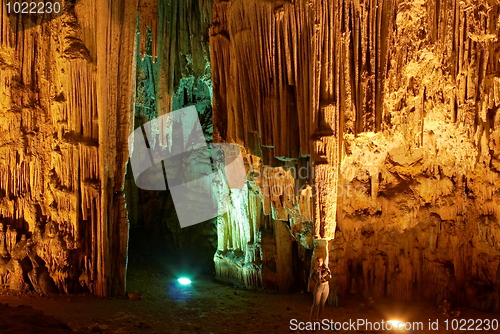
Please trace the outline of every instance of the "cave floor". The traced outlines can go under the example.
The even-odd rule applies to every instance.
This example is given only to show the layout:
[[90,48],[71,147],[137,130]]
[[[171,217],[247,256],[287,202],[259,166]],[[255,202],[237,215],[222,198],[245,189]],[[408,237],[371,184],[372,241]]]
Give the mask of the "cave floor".
[[[172,280],[172,276],[146,270],[129,273],[129,287],[138,291],[129,294],[131,298],[114,298],[104,299],[86,295],[70,295],[42,296],[32,293],[23,294],[4,291],[0,295],[0,303],[8,303],[9,307],[0,310],[0,331],[7,333],[66,333],[70,332],[87,333],[91,332],[112,333],[204,333],[327,333],[331,330],[316,331],[291,327],[291,319],[304,322],[308,319],[312,295],[308,293],[281,294],[243,289],[214,282],[210,277],[201,277],[195,278],[190,288],[179,288]],[[400,304],[378,301],[374,309],[363,310],[358,299],[347,300],[345,307],[327,306],[323,317],[340,322],[355,322],[359,319],[366,319],[373,323],[392,318],[414,322],[423,322],[424,331],[417,328],[409,333],[459,333],[467,330],[452,330],[452,319],[437,314],[437,306],[426,304]],[[487,313],[461,308],[461,317],[456,319],[455,325],[470,319],[498,319],[498,314]],[[339,333],[381,333],[394,331],[374,330],[362,326],[358,328],[335,331]],[[439,320],[439,327],[435,330],[428,330],[429,318],[431,322]],[[73,331],[57,325],[56,319],[69,326]],[[493,333],[498,331],[482,329],[482,333]],[[449,319],[449,329],[444,328],[446,319]]]

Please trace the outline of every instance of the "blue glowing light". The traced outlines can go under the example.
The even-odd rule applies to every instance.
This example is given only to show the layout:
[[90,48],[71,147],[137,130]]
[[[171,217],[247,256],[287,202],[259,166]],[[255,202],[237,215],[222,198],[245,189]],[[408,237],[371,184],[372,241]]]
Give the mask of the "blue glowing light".
[[183,285],[188,285],[192,283],[190,279],[183,277],[181,278],[180,279],[179,277],[178,282]]

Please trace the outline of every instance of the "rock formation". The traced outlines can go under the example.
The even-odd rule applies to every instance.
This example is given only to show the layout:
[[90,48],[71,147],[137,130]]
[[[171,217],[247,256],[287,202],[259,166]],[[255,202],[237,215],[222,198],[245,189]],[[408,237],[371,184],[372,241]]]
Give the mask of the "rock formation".
[[242,149],[248,181],[242,189],[234,189],[222,203],[227,212],[215,219],[218,241],[214,262],[217,276],[240,284],[286,291],[307,288],[312,258],[325,256],[334,274],[330,302],[338,304],[351,293],[375,300],[384,296],[401,300],[430,300],[442,304],[445,299],[453,304],[467,302],[479,308],[500,310],[500,259],[500,144],[499,3],[489,0],[390,1],[386,0],[275,0],[188,0],[62,1],[62,14],[32,18],[7,13],[4,0],[0,9],[0,127],[0,284],[21,290],[73,292],[83,289],[101,295],[124,294],[129,224],[156,231],[158,224],[166,225],[172,240],[194,241],[175,226],[168,192],[151,194],[137,189],[127,168],[129,134],[139,126],[170,111],[196,104],[207,142],[238,144]]
[[47,266],[49,274],[61,292],[78,290],[79,276],[86,271],[98,296],[124,293],[128,226],[123,194],[123,185],[127,159],[127,138],[132,126],[135,83],[135,57],[137,1],[63,1],[63,14],[40,23],[23,14],[7,15],[4,0],[0,8],[0,110],[1,114],[0,161],[0,220],[11,228],[5,233],[14,237],[5,240],[9,254],[23,232],[35,244],[36,254]]
[[[499,168],[500,156],[498,100],[498,36],[499,4],[491,1],[286,1],[214,1],[211,42],[214,94],[214,136],[216,141],[237,143],[246,148],[250,163],[258,161],[259,168],[281,172],[282,178],[269,175],[258,182],[262,185],[278,184],[279,191],[273,195],[251,185],[234,203],[233,214],[220,218],[219,229],[218,274],[245,280],[250,285],[276,285],[286,291],[302,273],[290,273],[300,267],[308,273],[310,260],[303,256],[309,252],[326,255],[335,274],[333,299],[343,298],[353,291],[375,299],[385,296],[401,300],[467,301],[482,309],[492,309],[500,297],[494,291],[499,261]],[[309,167],[303,177],[293,173],[305,165]],[[310,196],[303,195],[305,180],[311,185]],[[229,227],[250,233],[224,233]],[[235,257],[239,259],[238,265],[231,265]],[[296,191],[290,194],[285,191],[288,187]]]

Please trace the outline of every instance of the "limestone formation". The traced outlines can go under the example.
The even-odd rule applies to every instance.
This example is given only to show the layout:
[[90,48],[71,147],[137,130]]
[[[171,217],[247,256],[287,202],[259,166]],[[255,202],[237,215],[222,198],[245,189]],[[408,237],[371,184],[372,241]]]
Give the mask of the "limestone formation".
[[[216,219],[217,251],[214,257],[216,276],[244,285],[287,291],[307,290],[311,261],[317,256],[325,257],[334,274],[329,302],[339,305],[351,293],[376,303],[381,296],[401,300],[430,300],[438,305],[467,303],[481,309],[500,310],[500,112],[499,42],[500,3],[490,0],[345,0],[176,0],[64,0],[62,14],[33,19],[7,13],[4,0],[0,7],[0,285],[20,290],[32,289],[41,293],[88,291],[102,296],[124,294],[129,225],[146,225],[154,232],[157,223],[167,225],[171,242],[185,244],[195,239],[185,235],[176,224],[168,192],[151,194],[137,188],[127,168],[129,134],[140,125],[175,109],[196,104],[207,142],[239,144],[243,153],[247,181],[243,189],[233,189],[221,202],[227,212]],[[166,145],[163,139],[148,144]],[[221,181],[214,188],[229,187]]]
[[[0,3],[0,131],[0,219],[6,227],[0,231],[0,280],[8,287],[13,274],[15,260],[42,263],[22,270],[33,280],[39,279],[46,269],[60,292],[88,291],[102,296],[125,294],[125,285],[129,224],[139,224],[139,213],[154,201],[148,202],[126,176],[128,155],[128,136],[134,128],[160,115],[185,105],[196,104],[201,113],[208,140],[211,135],[211,92],[208,35],[211,13],[211,1],[102,0],[61,0],[61,14],[33,16],[8,13],[5,0]],[[33,260],[28,259],[25,245],[19,242],[23,233],[32,244]],[[37,291],[36,284],[25,277],[23,281]],[[19,254],[13,256],[14,247]]]
[[[127,159],[127,138],[132,124],[135,69],[136,19],[138,4],[137,0],[115,1],[85,0],[81,1],[62,1],[63,13],[40,22],[32,21],[28,15],[8,15],[3,0],[0,6],[0,127],[0,218],[7,227],[0,240],[10,255],[20,240],[20,234],[31,235],[30,239],[35,243],[36,254],[47,266],[49,274],[61,292],[78,291],[80,275],[87,267],[97,295],[124,294],[125,284],[126,254],[128,227],[123,195],[123,185]],[[14,261],[15,269],[9,281],[20,278],[20,258]],[[36,233],[37,229],[44,232],[42,238]]]
[[[307,272],[309,263],[302,255],[328,253],[330,265],[336,275],[332,300],[345,298],[353,288],[366,298],[390,297],[396,299],[468,302],[479,308],[492,309],[498,304],[498,294],[493,293],[499,262],[500,155],[498,99],[498,37],[500,5],[493,1],[335,1],[306,1],[214,0],[211,42],[214,94],[214,136],[217,141],[238,143],[246,148],[249,162],[257,159],[274,170],[296,169],[306,164],[310,165],[309,176],[278,181],[282,190],[289,185],[296,190],[289,198],[249,189],[234,205],[233,214],[220,218],[219,231],[225,239],[216,258],[220,274],[246,280],[244,266],[257,264],[251,282],[256,285],[269,279],[276,282],[291,280],[285,268],[301,268]],[[301,206],[293,207],[306,180],[312,187],[311,217],[306,220]],[[260,259],[241,255],[239,264],[231,267],[226,263],[238,254],[255,251],[262,248]],[[223,231],[233,226],[255,237],[260,230],[261,239]],[[272,185],[277,179],[273,175],[260,181]],[[293,282],[276,284],[286,290]],[[474,292],[465,293],[467,286],[475,286]],[[283,233],[294,239],[283,242]],[[299,238],[293,231],[303,231]]]

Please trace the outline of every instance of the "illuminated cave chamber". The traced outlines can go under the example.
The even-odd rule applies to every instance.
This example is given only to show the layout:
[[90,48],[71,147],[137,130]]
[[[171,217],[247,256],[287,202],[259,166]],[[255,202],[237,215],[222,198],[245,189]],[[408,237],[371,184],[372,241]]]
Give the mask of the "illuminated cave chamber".
[[[385,296],[398,300],[426,300],[434,302],[446,299],[488,310],[500,310],[500,191],[500,115],[497,110],[500,103],[499,55],[498,50],[499,4],[487,1],[465,3],[457,1],[267,1],[214,1],[211,47],[214,93],[214,141],[239,143],[245,149],[247,168],[261,171],[250,173],[246,188],[235,195],[228,214],[219,218],[218,227],[219,240],[215,263],[218,276],[233,278],[252,286],[274,287],[282,291],[305,286],[312,256],[327,255],[334,275],[330,297],[333,304],[352,294],[379,298]],[[308,177],[293,173],[308,165]],[[286,191],[290,187],[298,191],[292,194]]]
[[[500,170],[500,93],[498,24],[500,5],[490,1],[465,2],[453,1],[266,1],[262,0],[198,1],[110,1],[66,1],[65,15],[37,26],[14,25],[3,10],[0,14],[0,111],[2,115],[0,145],[0,218],[5,226],[0,233],[0,283],[22,289],[39,279],[51,281],[60,292],[89,290],[99,295],[124,294],[129,225],[151,235],[165,232],[171,242],[190,244],[215,232],[209,224],[194,233],[184,233],[173,224],[172,204],[165,193],[152,194],[138,189],[127,170],[128,136],[133,129],[171,110],[195,103],[208,141],[238,144],[242,148],[248,179],[244,189],[232,190],[226,213],[216,219],[217,250],[213,259],[217,277],[244,285],[285,291],[306,290],[312,258],[326,255],[334,274],[330,298],[336,304],[352,294],[406,300],[449,300],[488,310],[500,310],[499,176]],[[35,253],[22,253],[27,243]]]

